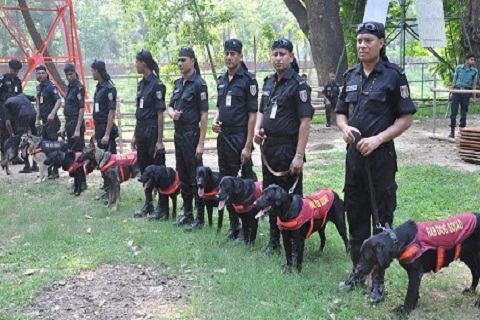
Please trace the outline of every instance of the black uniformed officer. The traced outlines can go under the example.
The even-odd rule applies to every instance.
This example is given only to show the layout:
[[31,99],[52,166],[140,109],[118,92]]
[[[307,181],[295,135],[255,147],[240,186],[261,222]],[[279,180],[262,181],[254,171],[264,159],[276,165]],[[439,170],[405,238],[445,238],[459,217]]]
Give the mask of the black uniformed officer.
[[[36,111],[28,97],[22,93],[15,96],[8,98],[5,104],[6,127],[10,136],[18,135],[20,136],[26,133],[30,132],[35,135],[37,134],[36,125],[35,127],[36,117]],[[24,159],[25,163],[29,163],[28,156]]]
[[22,67],[22,63],[15,59],[13,59],[8,62],[9,68],[9,73],[3,74],[0,78],[0,142],[0,147],[2,151],[2,157],[4,152],[4,144],[9,135],[6,126],[5,112],[3,106],[7,99],[18,94],[22,93],[22,85],[21,81],[18,76],[19,71]]
[[[36,77],[39,84],[37,87],[36,106],[37,110],[37,115],[36,126],[38,127],[42,124],[41,134],[44,139],[50,141],[58,141],[58,135],[61,125],[57,112],[61,105],[61,98],[56,87],[49,78],[46,69],[45,65],[38,65],[36,68]],[[49,168],[49,179],[54,179],[59,177],[58,168],[54,167]]]
[[72,64],[66,64],[64,70],[68,83],[68,88],[65,100],[64,114],[65,118],[65,128],[69,149],[76,151],[82,151],[85,146],[84,136],[85,132],[84,112],[85,108],[85,89],[81,82],[79,81],[78,76]]
[[[165,165],[165,149],[163,143],[163,136],[165,103],[165,96],[166,88],[159,78],[159,69],[157,64],[149,51],[143,50],[136,55],[136,66],[137,72],[143,74],[143,79],[139,82],[137,90],[136,114],[136,125],[134,134],[131,144],[132,150],[137,150],[137,157],[141,172],[142,174],[148,165]],[[135,212],[134,217],[141,217],[145,216],[153,211],[153,188],[144,189],[146,200],[145,205],[139,210]],[[166,217],[168,213],[168,196],[159,195],[159,205],[150,218],[158,220]]]
[[[374,234],[382,231],[375,227],[376,222],[372,218],[372,204],[370,196],[367,170],[371,170],[371,174],[380,223],[383,227],[387,223],[392,224],[394,211],[396,207],[396,195],[397,185],[395,179],[397,168],[396,155],[393,140],[410,127],[415,107],[409,95],[409,86],[403,70],[396,65],[389,62],[385,54],[385,29],[382,23],[368,22],[359,25],[357,29],[357,52],[360,63],[346,72],[344,85],[335,111],[337,115],[337,125],[342,132],[344,140],[348,144],[346,162],[345,187],[345,203],[349,227],[352,263],[354,269],[359,260],[359,254],[362,243],[372,234],[372,224]],[[384,299],[384,270],[375,269],[370,296],[370,303],[378,303]],[[358,284],[351,277],[340,286],[340,290],[350,290]],[[361,134],[362,138],[355,146],[354,132]],[[349,114],[349,107],[353,107],[353,112]],[[366,157],[370,166],[366,168]]]
[[106,66],[104,62],[96,59],[91,66],[93,79],[98,82],[94,96],[94,102],[93,115],[95,131],[94,132],[97,142],[99,148],[107,150],[113,154],[117,153],[115,140],[118,136],[118,129],[114,122],[116,109],[117,92],[109,74],[106,71]]
[[168,111],[170,116],[174,121],[175,130],[174,137],[176,165],[181,185],[181,190],[183,201],[184,213],[176,223],[177,226],[193,223],[193,207],[192,203],[194,196],[197,208],[204,205],[202,199],[199,198],[197,192],[194,195],[196,167],[202,165],[202,157],[204,149],[204,144],[208,120],[208,95],[206,82],[200,75],[198,63],[193,50],[187,47],[182,47],[179,53],[178,64],[182,77],[174,82],[174,90],[169,105]]
[[[225,63],[228,71],[219,77],[217,86],[218,92],[217,111],[212,124],[213,131],[219,133],[217,140],[217,146],[219,169],[222,176],[236,176],[242,167],[241,174],[243,178],[254,179],[251,156],[256,115],[258,108],[258,85],[254,75],[249,72],[243,61],[242,42],[236,39],[231,39],[224,42]],[[238,236],[241,240],[239,216],[230,204],[227,208],[229,213],[230,229],[227,233],[227,238],[234,239]]]
[[340,91],[340,87],[336,81],[336,76],[334,72],[329,72],[329,80],[325,83],[324,88],[322,92],[324,95],[326,100],[325,103],[326,123],[326,127],[330,127],[332,123],[332,108],[336,108],[335,107],[337,103]]
[[[305,150],[309,135],[310,121],[314,111],[311,102],[311,88],[298,73],[298,69],[293,52],[293,44],[287,39],[281,38],[272,43],[272,62],[276,72],[272,75],[265,78],[259,111],[255,128],[255,143],[262,144],[262,156],[263,189],[272,184],[276,184],[287,190],[294,188],[293,193],[302,195],[303,191],[303,166],[305,159]],[[280,232],[277,226],[276,216],[269,215],[270,237],[268,246],[264,248],[264,253],[280,252]],[[289,171],[286,175],[279,173]]]

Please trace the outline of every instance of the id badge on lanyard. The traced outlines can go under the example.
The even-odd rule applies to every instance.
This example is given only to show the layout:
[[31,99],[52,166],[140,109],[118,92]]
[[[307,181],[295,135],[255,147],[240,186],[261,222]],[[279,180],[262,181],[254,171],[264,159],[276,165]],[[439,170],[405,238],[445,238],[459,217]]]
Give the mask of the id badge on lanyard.
[[40,104],[43,104],[43,95],[40,95]]
[[99,112],[99,103],[97,102],[95,102],[94,107],[94,111],[95,113]]
[[229,91],[226,97],[226,107],[231,107],[232,98],[231,91]]
[[277,102],[277,97],[275,96],[276,97],[272,98],[271,102],[273,103],[270,114],[270,119],[275,119],[278,107]]
[[139,108],[142,109],[143,109],[144,105],[144,99],[145,98],[141,97],[139,103]]
[[16,85],[14,88],[14,92],[17,93],[18,93],[18,88]]

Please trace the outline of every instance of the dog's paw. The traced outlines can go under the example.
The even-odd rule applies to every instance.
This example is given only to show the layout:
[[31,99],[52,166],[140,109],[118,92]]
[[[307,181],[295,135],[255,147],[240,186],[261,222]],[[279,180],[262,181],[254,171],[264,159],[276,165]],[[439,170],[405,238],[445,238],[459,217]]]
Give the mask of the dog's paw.
[[282,264],[281,269],[282,269],[282,273],[292,273],[293,267],[292,265],[288,265],[286,262]]
[[35,180],[35,182],[33,183],[37,184],[42,182],[42,179],[38,178],[40,179]]
[[469,288],[467,288],[463,290],[462,293],[463,294],[468,296],[472,296],[475,295],[475,289]]
[[478,308],[480,308],[480,298],[478,298],[475,303],[474,306]]
[[400,320],[404,320],[408,319],[409,313],[404,307],[405,306],[401,305],[397,307],[393,309],[393,310],[397,316],[397,319]]

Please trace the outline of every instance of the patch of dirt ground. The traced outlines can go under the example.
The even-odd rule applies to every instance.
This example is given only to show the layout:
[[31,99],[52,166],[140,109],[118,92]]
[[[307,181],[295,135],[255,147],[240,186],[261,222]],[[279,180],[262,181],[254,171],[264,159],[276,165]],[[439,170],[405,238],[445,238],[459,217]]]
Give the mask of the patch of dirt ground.
[[160,275],[153,269],[137,265],[104,265],[95,270],[84,272],[76,276],[55,283],[38,296],[33,299],[27,310],[29,314],[34,315],[36,319],[61,320],[70,319],[93,319],[97,320],[124,319],[133,320],[156,319],[177,319],[181,317],[178,311],[187,300],[188,290],[175,276],[167,275]]

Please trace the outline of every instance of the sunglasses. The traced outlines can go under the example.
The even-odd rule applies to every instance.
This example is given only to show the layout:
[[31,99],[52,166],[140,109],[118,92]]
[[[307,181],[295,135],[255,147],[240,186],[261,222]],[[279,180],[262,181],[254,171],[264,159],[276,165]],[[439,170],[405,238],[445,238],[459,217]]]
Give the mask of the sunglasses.
[[279,39],[274,41],[272,47],[276,47],[280,45],[281,46],[289,46],[291,42],[286,39]]
[[363,23],[358,25],[356,31],[357,33],[363,30],[363,29],[367,29],[369,31],[374,32],[378,31],[378,28],[376,24],[372,23]]

